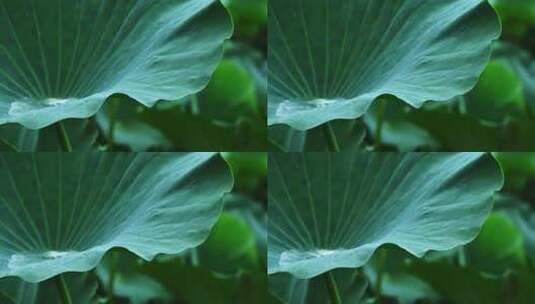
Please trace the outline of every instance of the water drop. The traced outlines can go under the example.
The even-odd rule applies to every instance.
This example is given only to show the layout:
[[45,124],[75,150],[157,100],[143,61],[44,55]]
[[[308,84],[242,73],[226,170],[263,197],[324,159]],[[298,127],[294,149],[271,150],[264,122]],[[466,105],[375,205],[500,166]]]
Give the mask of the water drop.
[[278,105],[276,112],[276,116],[284,116],[288,114],[292,114],[301,111],[311,110],[319,108],[325,108],[337,104],[346,103],[350,101],[343,99],[328,99],[318,98],[311,100],[306,101],[290,100],[285,100]]
[[67,102],[68,102],[69,99],[62,99],[52,98],[48,98],[44,100],[44,104],[50,106],[58,106],[63,104]]
[[49,258],[54,259],[63,257],[69,254],[69,252],[52,251],[48,251],[43,253],[43,256]]
[[46,252],[36,253],[14,254],[10,256],[7,266],[12,269],[23,268],[27,266],[27,265],[36,264],[67,257],[67,256],[78,252],[73,251],[44,251]]
[[15,101],[17,102],[13,102],[10,104],[10,108],[8,112],[9,115],[14,115],[23,114],[37,109],[37,107],[33,106],[31,103],[27,102]]
[[283,252],[280,259],[281,263],[285,263],[298,262],[311,259],[333,256],[346,249],[341,248],[336,250],[324,249],[318,249],[306,251],[291,250]]

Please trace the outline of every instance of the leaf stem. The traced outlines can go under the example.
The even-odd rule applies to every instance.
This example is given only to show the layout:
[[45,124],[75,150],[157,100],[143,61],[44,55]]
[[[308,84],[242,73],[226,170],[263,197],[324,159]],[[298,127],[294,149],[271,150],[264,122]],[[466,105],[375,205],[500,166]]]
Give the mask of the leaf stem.
[[56,122],[56,128],[59,140],[61,145],[64,152],[72,152],[72,147],[70,142],[69,137],[63,124],[60,120],[57,124]]
[[328,289],[331,300],[330,299],[331,304],[340,304],[342,303],[341,299],[336,282],[333,275],[332,271],[329,271],[323,275],[324,277],[327,288]]
[[108,297],[109,303],[114,303],[114,294],[115,284],[117,269],[118,257],[117,252],[113,251],[111,251],[111,257],[110,255],[111,261],[108,285]]
[[199,266],[199,258],[197,248],[192,248],[191,251],[191,262],[192,266],[196,267]]
[[197,95],[193,94],[191,97],[191,113],[194,115],[199,115],[200,111],[199,107],[199,103]]
[[111,148],[113,146],[116,127],[117,125],[117,117],[119,110],[119,104],[117,103],[121,102],[120,99],[116,99],[115,102],[111,103],[110,104],[112,108],[109,114],[109,127],[107,137],[108,144]]
[[64,278],[62,274],[58,274],[55,278],[56,285],[58,289],[59,294],[63,304],[71,304],[73,303],[71,297],[71,296]]
[[461,267],[466,267],[467,264],[466,259],[466,253],[464,247],[460,246],[462,247],[459,247],[458,256],[458,260],[460,268]]
[[376,120],[375,136],[375,142],[374,146],[377,150],[382,144],[382,131],[384,123],[385,102],[385,100],[381,98],[377,100],[378,104],[378,110]]
[[18,148],[14,145],[5,140],[1,139],[0,140],[0,147],[3,146],[8,147],[10,151],[8,152],[20,152]]
[[277,152],[289,152],[284,146],[278,143],[272,139],[270,138],[268,138],[268,143],[272,145],[274,149],[275,148],[278,149]]
[[378,251],[378,267],[375,280],[374,288],[374,292],[377,303],[383,303],[382,298],[382,289],[383,281],[384,269],[386,261],[386,252],[384,249],[380,248]]
[[333,129],[331,124],[328,122],[329,123],[325,123],[322,127],[324,134],[326,140],[329,148],[330,153],[331,152],[339,152],[340,150],[338,142],[336,138],[336,135]]

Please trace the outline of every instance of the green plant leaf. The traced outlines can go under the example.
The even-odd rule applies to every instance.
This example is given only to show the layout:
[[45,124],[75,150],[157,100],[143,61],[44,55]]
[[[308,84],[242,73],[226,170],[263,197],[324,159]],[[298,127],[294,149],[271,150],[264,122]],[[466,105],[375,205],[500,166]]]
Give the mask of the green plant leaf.
[[471,92],[467,94],[466,107],[469,113],[473,114],[485,121],[496,123],[503,123],[506,118],[523,115],[525,111],[524,90],[521,78],[509,64],[504,60],[493,60],[487,66],[481,76],[477,84]]
[[[496,46],[493,52],[493,56],[499,59],[507,61],[513,68],[520,77],[522,79],[524,91],[524,95],[527,103],[533,108],[535,108],[535,58],[527,51],[509,43],[499,42]],[[535,1],[533,1],[534,9],[535,11]]]
[[201,246],[196,249],[200,263],[203,267],[217,273],[232,275],[244,270],[253,271],[257,270],[260,271],[259,258],[255,235],[250,226],[239,216],[228,212],[222,213],[208,238]]
[[468,264],[477,269],[487,272],[501,274],[507,270],[512,269],[520,269],[526,265],[526,258],[524,250],[524,242],[522,233],[515,223],[504,214],[498,213],[493,213],[488,218],[482,228],[480,233],[476,239],[466,247],[466,253]]
[[203,89],[221,57],[223,41],[231,35],[232,29],[230,18],[220,2],[213,0],[175,0],[106,2],[73,0],[46,1],[42,0],[25,0],[17,2],[5,1],[0,2],[0,28],[4,29],[0,41],[3,46],[0,56],[1,69],[0,76],[0,123],[18,123],[34,130],[67,118],[84,118],[94,115],[109,96],[119,93],[125,94],[147,106],[152,106],[157,100],[176,100]]
[[[394,298],[398,300],[400,304],[411,304],[423,299],[428,299],[437,300],[440,296],[426,283],[406,270],[406,264],[412,260],[410,255],[406,252],[394,246],[383,246],[377,251],[369,262],[365,265],[363,269],[373,289],[377,290],[377,284],[381,284],[381,295]],[[381,274],[380,283],[378,279],[378,274]]]
[[378,124],[378,119],[381,118],[381,145],[393,145],[401,151],[409,151],[421,148],[434,148],[438,145],[431,135],[424,129],[416,125],[407,119],[407,114],[411,109],[401,101],[396,99],[382,97],[382,102],[373,104],[365,115],[363,120],[376,141]]
[[513,272],[503,277],[489,277],[470,267],[461,267],[452,265],[445,262],[433,262],[427,263],[420,260],[414,262],[406,267],[406,270],[429,283],[438,292],[447,303],[458,304],[501,304],[505,303],[526,304],[533,302],[535,276],[532,272],[526,271]]
[[505,188],[510,191],[521,191],[526,185],[527,181],[535,178],[535,152],[498,152],[494,154],[500,165],[504,173],[505,179]]
[[322,153],[270,153],[268,181],[269,186],[269,236],[268,273],[288,272],[299,278],[310,278],[335,268],[354,268],[363,266],[378,247],[384,244],[394,244],[419,257],[429,250],[446,250],[469,242],[474,239],[492,207],[491,196],[502,187],[503,179],[499,166],[489,153],[361,153],[341,152],[336,154]]
[[251,36],[257,35],[260,29],[265,26],[267,19],[268,12],[267,5],[268,0],[221,0],[224,5],[228,8],[236,25],[236,32],[238,35]]
[[251,228],[254,233],[258,250],[262,257],[264,264],[267,259],[267,215],[261,202],[255,201],[243,195],[231,193],[224,196],[225,210],[233,214],[240,216]]
[[[513,221],[516,226],[516,229],[519,229],[523,236],[525,251],[532,259],[535,259],[535,210],[530,205],[530,203],[511,195],[502,194],[502,195],[497,196],[495,203],[495,209],[501,213],[505,214]],[[510,248],[510,244],[508,244],[507,248]]]
[[231,169],[235,182],[235,189],[243,191],[253,191],[258,187],[259,183],[265,182],[268,170],[267,152],[224,152],[222,155],[229,165]]
[[[405,118],[417,126],[426,130],[440,145],[442,151],[530,151],[535,149],[535,142],[528,140],[535,131],[535,122],[529,119],[521,119],[512,121],[502,126],[495,126],[484,124],[478,119],[469,115],[462,115],[439,108],[437,109],[410,111]],[[455,132],[451,130],[462,130],[462,132]]]
[[0,249],[0,277],[16,276],[30,282],[38,282],[64,272],[85,271],[94,268],[109,249],[116,247],[124,248],[149,261],[158,253],[178,253],[202,243],[215,223],[222,207],[222,196],[232,188],[232,179],[226,164],[218,154],[208,153],[156,154],[152,153],[137,154],[115,153],[74,153],[40,153],[36,154],[10,153],[0,154],[0,177],[5,183],[0,190],[0,239],[3,245]]
[[[123,96],[117,96],[113,98],[110,98],[95,116],[97,122],[108,142],[128,147],[133,151],[145,151],[153,149],[162,149],[171,150],[172,145],[162,132],[155,127],[147,123],[140,118],[143,111],[150,111],[155,109],[145,109],[142,105],[134,103],[131,99]],[[164,102],[169,106],[170,102]]]
[[443,262],[425,263],[420,261],[416,261],[408,267],[409,271],[423,280],[427,282],[438,292],[449,301],[446,303],[461,304],[489,304],[518,303],[503,301],[502,284],[499,280],[485,277],[473,269],[454,266]]
[[[256,107],[263,117],[265,119],[267,104],[267,89],[268,85],[267,74],[267,61],[265,57],[264,50],[262,47],[259,49],[245,43],[233,40],[225,44],[225,58],[232,60],[240,64],[254,80],[255,88],[257,95],[256,99],[257,101]],[[262,43],[267,43],[267,41],[262,41]]]
[[240,19],[246,19],[250,22],[254,21],[258,23],[265,23],[267,19],[268,12],[267,11],[267,0],[222,0],[222,2],[230,11],[235,21],[240,21]]
[[256,86],[253,77],[242,63],[238,60],[224,59],[215,71],[206,88],[197,95],[197,100],[199,111],[203,116],[210,119],[232,123],[236,121],[243,116],[254,114],[256,115],[257,98]]
[[520,22],[528,24],[535,24],[535,0],[490,0],[489,2],[491,3],[500,15],[501,18],[505,21],[513,21]]
[[[117,103],[127,117],[117,117],[115,129],[115,137],[120,143],[128,146],[137,152],[146,148],[164,148],[171,147],[176,151],[262,151],[266,144],[266,135],[267,129],[264,118],[246,118],[232,125],[218,123],[199,115],[191,113],[185,106],[179,103],[161,102],[155,107],[148,109],[140,108],[121,100]],[[108,113],[98,113],[98,121],[103,129],[109,131],[110,112],[115,111],[106,107]]]
[[[133,304],[142,304],[147,303],[152,300],[170,300],[171,294],[161,283],[138,270],[143,261],[138,257],[124,250],[113,250],[108,252],[101,261],[96,269],[96,273],[102,283],[108,294],[112,294],[117,297],[127,298]],[[109,281],[113,276],[113,284]],[[111,285],[114,291],[109,290]]]
[[392,94],[414,107],[420,107],[426,100],[446,100],[466,92],[473,87],[489,59],[491,42],[499,36],[501,30],[498,18],[487,1],[475,0],[435,1],[414,0],[396,1],[339,0],[333,1],[322,0],[296,1],[273,0],[269,2],[269,73],[268,124],[286,124],[301,130],[309,129],[334,119],[352,119],[362,116],[377,97],[386,94]]
[[228,278],[224,278],[216,276],[210,271],[202,268],[189,266],[183,264],[179,258],[165,262],[150,263],[140,266],[139,270],[159,281],[173,293],[178,303],[199,304],[209,303],[218,304],[247,304],[251,303],[268,304],[274,303],[274,299],[270,296],[267,290],[267,279],[265,272],[261,273],[243,273],[235,277]]

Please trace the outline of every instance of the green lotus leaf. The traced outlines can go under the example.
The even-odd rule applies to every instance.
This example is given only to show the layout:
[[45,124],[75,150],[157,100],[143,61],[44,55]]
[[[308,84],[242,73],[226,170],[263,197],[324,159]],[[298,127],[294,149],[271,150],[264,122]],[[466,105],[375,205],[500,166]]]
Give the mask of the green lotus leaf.
[[[503,282],[492,278],[486,277],[474,269],[470,268],[463,268],[443,262],[439,262],[425,263],[421,261],[414,261],[411,265],[407,267],[410,272],[431,285],[444,299],[446,303],[459,304],[498,304],[510,302],[502,296],[507,293],[502,288]],[[523,302],[511,301],[511,303],[525,303]],[[517,293],[517,290],[512,291]]]
[[[530,180],[535,179],[535,152],[496,152],[494,154],[504,173],[505,179],[505,188],[511,192],[521,192],[527,185]],[[511,201],[511,205],[517,205],[517,203],[513,203],[514,199],[507,198],[506,201]],[[502,195],[498,201],[501,201],[504,196]]]
[[519,47],[509,43],[499,42],[493,50],[493,56],[499,59],[507,61],[521,78],[524,90],[524,94],[526,101],[531,107],[535,107],[535,58],[527,50],[519,48]]
[[224,196],[224,200],[225,210],[231,213],[239,216],[244,220],[254,233],[258,250],[263,262],[267,261],[267,215],[264,209],[265,207],[262,202],[256,201],[242,194],[231,193]]
[[268,12],[267,5],[268,0],[221,0],[224,5],[228,8],[236,25],[237,32],[241,35],[252,36],[257,35],[260,29],[265,26],[267,19]]
[[201,304],[209,303],[218,304],[247,304],[251,303],[266,304],[274,304],[275,301],[268,292],[267,284],[268,284],[265,272],[255,273],[244,272],[235,276],[229,277],[225,277],[217,276],[209,270],[204,268],[186,265],[179,259],[174,259],[169,261],[149,263],[137,267],[137,270],[153,278],[165,286],[168,290],[172,292],[176,303]]
[[143,261],[135,255],[123,250],[112,250],[106,254],[96,269],[96,273],[105,289],[108,294],[113,294],[118,297],[127,298],[131,304],[143,304],[158,300],[168,303],[171,298],[171,294],[164,286],[154,279],[138,270]]
[[505,303],[526,304],[532,303],[535,296],[535,287],[534,289],[535,276],[531,270],[520,270],[508,273],[505,277],[494,277],[483,274],[470,266],[466,267],[461,267],[455,266],[443,261],[426,263],[419,261],[414,261],[412,264],[406,267],[408,271],[429,283],[438,292],[442,295],[443,300],[436,303],[469,304],[501,304]]
[[234,123],[242,117],[256,115],[258,102],[257,99],[256,85],[253,76],[239,60],[224,59],[215,71],[206,88],[197,95],[197,100],[198,111],[205,117],[223,123]]
[[136,151],[147,149],[186,151],[260,151],[265,150],[267,129],[265,119],[254,117],[242,119],[236,124],[222,124],[211,120],[199,114],[193,114],[188,107],[178,102],[159,102],[155,107],[148,109],[143,109],[135,104],[123,99],[116,99],[112,102],[107,102],[97,116],[97,121],[109,140],[110,128],[110,122],[115,112],[115,127],[113,141],[119,144],[127,146]]
[[466,258],[470,266],[485,272],[497,274],[502,274],[504,271],[512,269],[522,269],[526,264],[526,257],[524,249],[524,241],[522,232],[508,216],[502,213],[492,213],[483,226],[480,233],[476,239],[466,247]]
[[525,116],[526,103],[524,99],[524,90],[521,78],[510,65],[506,60],[492,60],[487,66],[473,90],[467,95],[466,106],[468,112],[488,123],[503,124],[507,119]]
[[[433,138],[427,131],[408,120],[407,115],[411,110],[409,106],[396,99],[389,99],[383,98],[380,102],[373,104],[363,118],[363,120],[373,136],[375,141],[379,140],[381,145],[391,145],[395,146],[401,151],[411,151],[419,149],[437,150],[438,143]],[[380,135],[378,132],[378,127],[380,127]]]
[[265,183],[268,170],[268,166],[267,153],[263,152],[224,152],[222,155],[229,165],[235,181],[235,189],[242,191],[253,191],[258,188],[260,183]]
[[233,275],[241,271],[250,271],[261,270],[258,250],[254,232],[250,226],[238,215],[226,212],[223,212],[209,237],[197,250],[199,264],[206,268],[223,275]]
[[[148,110],[141,105],[134,102],[130,99],[123,96],[121,97],[111,98],[102,106],[100,110],[95,116],[96,121],[107,141],[130,148],[133,152],[156,150],[173,151],[172,145],[161,131],[140,119],[141,113]],[[168,106],[175,103],[167,102],[163,102]],[[159,106],[157,105],[149,110],[150,112]]]
[[[513,222],[516,228],[519,229],[522,234],[525,253],[533,259],[535,256],[535,210],[531,207],[529,202],[523,200],[515,196],[502,194],[498,196],[495,201],[495,207],[502,215],[502,213],[508,216]],[[517,244],[512,244],[508,243],[504,250],[502,247],[499,252],[510,250]],[[513,241],[517,238],[514,234],[513,236]]]
[[535,24],[535,1],[531,0],[490,0],[489,3],[491,3],[500,15],[504,21],[511,21],[516,22],[525,23],[526,25]]
[[222,2],[230,11],[236,21],[243,19],[248,22],[265,23],[267,18],[267,0],[222,0]]
[[146,106],[152,106],[157,100],[175,100],[198,91],[204,87],[221,57],[223,41],[231,35],[232,27],[228,14],[218,0],[157,0],[98,1],[64,0],[51,2],[43,0],[0,1],[0,47],[0,123],[19,123],[29,128],[37,129],[67,118],[85,118],[95,114],[108,97],[117,93],[125,94]]
[[439,299],[438,294],[428,284],[412,274],[407,270],[407,266],[413,259],[408,253],[394,246],[385,246],[377,250],[370,261],[362,268],[367,277],[373,290],[377,290],[379,282],[382,296],[398,299],[399,304],[412,304],[425,299],[436,301]]
[[304,153],[270,154],[269,163],[269,227],[268,273],[288,272],[299,278],[310,278],[335,268],[352,268],[364,265],[378,247],[384,244],[394,244],[418,257],[430,250],[447,250],[466,243],[474,239],[492,207],[491,196],[503,186],[503,176],[497,163],[490,154],[476,153],[373,153],[341,152],[336,154],[322,153]]
[[113,247],[125,248],[146,260],[151,260],[157,253],[172,254],[197,246],[206,239],[222,208],[222,196],[232,188],[232,179],[226,164],[217,153],[200,153],[158,154],[152,153],[72,153],[0,153],[0,179],[4,182],[0,188],[0,277],[16,276],[30,282],[38,282],[64,272],[86,271],[95,267],[106,252]]
[[[413,110],[405,115],[406,119],[415,125],[425,130],[438,143],[443,151],[531,151],[535,149],[535,141],[525,140],[525,138],[530,138],[535,132],[535,122],[531,119],[522,119],[514,120],[502,126],[494,126],[483,123],[478,119],[470,115],[460,115],[445,108]],[[453,132],[450,130],[465,130],[462,132]]]
[[446,100],[466,92],[474,86],[489,59],[491,42],[499,36],[501,30],[498,18],[487,1],[477,0],[433,1],[418,0],[392,1],[342,0],[330,1],[324,0],[294,1],[274,0],[269,2],[269,72],[268,125],[285,124],[301,130],[309,129],[334,119],[352,119],[362,116],[377,97],[386,94],[394,95],[414,107],[420,107],[426,100]]

